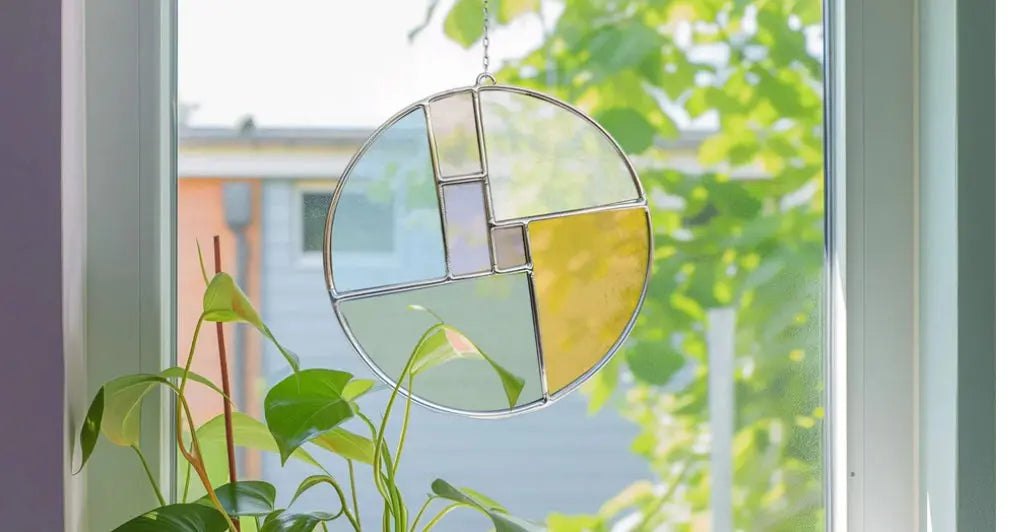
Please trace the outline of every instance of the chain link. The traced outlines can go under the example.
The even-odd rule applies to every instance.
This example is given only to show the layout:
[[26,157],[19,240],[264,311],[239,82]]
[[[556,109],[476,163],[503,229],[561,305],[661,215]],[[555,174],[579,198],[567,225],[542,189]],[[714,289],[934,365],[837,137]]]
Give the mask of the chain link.
[[489,69],[490,62],[489,57],[489,8],[489,0],[483,0],[483,73],[490,76]]
[[489,26],[490,22],[489,7],[489,0],[483,0],[483,38],[482,42],[483,48],[483,60],[482,58],[483,72],[477,78],[476,85],[480,85],[483,81],[488,81],[492,84],[497,83],[494,77],[489,70],[490,66],[489,49],[490,42],[489,37]]

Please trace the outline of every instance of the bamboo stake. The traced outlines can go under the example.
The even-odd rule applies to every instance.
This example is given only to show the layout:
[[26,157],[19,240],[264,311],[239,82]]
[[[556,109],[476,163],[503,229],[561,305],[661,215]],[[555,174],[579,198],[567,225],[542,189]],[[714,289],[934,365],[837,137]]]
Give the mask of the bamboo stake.
[[[230,400],[231,395],[229,374],[222,322],[216,322],[216,332],[223,393],[224,391],[223,406],[230,482],[234,484],[237,480],[237,472],[235,456],[235,450],[232,415]],[[215,273],[222,273],[220,237],[215,235],[213,239]],[[239,521],[236,517],[233,521],[237,529],[241,532]]]

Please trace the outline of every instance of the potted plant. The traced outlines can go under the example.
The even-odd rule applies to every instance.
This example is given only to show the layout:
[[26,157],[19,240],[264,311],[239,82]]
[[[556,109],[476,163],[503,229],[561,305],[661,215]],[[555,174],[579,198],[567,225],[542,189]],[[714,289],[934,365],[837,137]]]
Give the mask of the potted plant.
[[[426,502],[413,515],[406,506],[395,476],[403,453],[410,412],[408,401],[395,447],[387,441],[393,407],[400,388],[410,393],[415,375],[461,358],[479,358],[490,364],[498,375],[511,407],[525,383],[489,358],[460,331],[442,321],[435,313],[416,305],[410,308],[431,314],[434,323],[419,338],[377,424],[358,406],[357,399],[374,389],[375,381],[358,378],[346,371],[323,369],[300,369],[298,358],[278,341],[230,275],[219,271],[212,278],[205,275],[203,309],[182,367],[171,367],[157,374],[129,374],[107,382],[97,391],[80,432],[81,461],[78,472],[85,466],[101,435],[109,443],[133,449],[146,473],[160,505],[118,527],[115,532],[157,531],[180,532],[254,531],[267,532],[328,530],[328,524],[344,519],[353,531],[362,532],[353,464],[362,464],[371,470],[371,479],[383,502],[383,532],[431,531],[452,509],[467,508],[485,514],[497,532],[539,530],[543,527],[511,515],[499,504],[485,496],[436,478]],[[264,402],[265,423],[232,409],[226,391],[191,369],[199,336],[205,323],[243,322],[252,326],[282,353],[293,372],[268,390]],[[161,386],[170,390],[176,398],[175,444],[186,463],[182,483],[182,502],[172,503],[161,492],[139,447],[139,406],[146,397]],[[318,471],[301,481],[291,501],[286,505],[276,500],[276,487],[262,480],[236,480],[234,464],[235,445],[277,454],[282,464],[291,458],[307,463]],[[191,385],[208,386],[224,398],[225,412],[196,428],[184,391]],[[332,486],[335,501],[330,511],[304,513],[286,509],[308,489],[318,485]],[[208,449],[212,446],[229,453],[229,481],[216,486],[208,469]],[[346,483],[325,469],[306,448],[311,446],[314,452],[336,454],[347,462],[349,479]],[[352,432],[341,425],[358,418],[368,430],[364,435]],[[201,498],[188,503],[190,488],[206,493]],[[221,356],[223,383],[227,383],[226,360]],[[201,270],[206,272],[200,255]]]

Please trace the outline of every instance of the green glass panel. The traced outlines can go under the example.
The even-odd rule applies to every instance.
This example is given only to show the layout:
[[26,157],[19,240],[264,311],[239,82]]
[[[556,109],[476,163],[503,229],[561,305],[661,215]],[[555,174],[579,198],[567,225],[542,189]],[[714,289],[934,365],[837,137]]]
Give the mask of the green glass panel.
[[[370,359],[395,383],[415,345],[424,332],[438,322],[430,313],[409,309],[409,305],[420,305],[432,310],[450,325],[458,329],[499,365],[526,381],[516,406],[541,400],[542,393],[527,274],[519,272],[459,280],[437,286],[340,302],[339,307],[353,336]],[[498,376],[488,363],[478,359],[461,359],[451,361],[419,374],[414,383],[414,392],[418,397],[448,407],[473,411],[508,409],[508,401]]]

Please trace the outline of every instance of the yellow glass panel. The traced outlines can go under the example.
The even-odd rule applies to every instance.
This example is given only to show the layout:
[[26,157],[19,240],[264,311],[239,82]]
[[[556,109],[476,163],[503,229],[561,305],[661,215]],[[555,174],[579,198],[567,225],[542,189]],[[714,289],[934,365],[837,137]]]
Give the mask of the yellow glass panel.
[[554,393],[579,378],[605,357],[621,336],[637,308],[645,280],[648,265],[649,241],[646,211],[642,208],[589,213],[536,221],[529,223],[529,239],[542,349],[549,392]]

